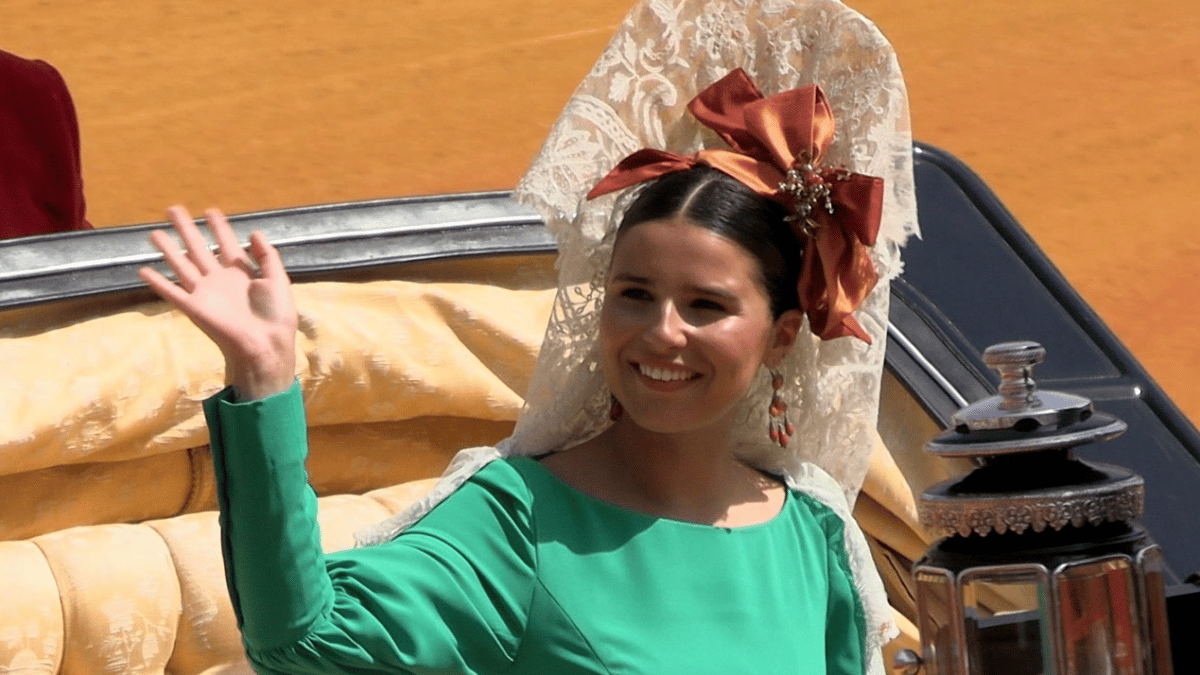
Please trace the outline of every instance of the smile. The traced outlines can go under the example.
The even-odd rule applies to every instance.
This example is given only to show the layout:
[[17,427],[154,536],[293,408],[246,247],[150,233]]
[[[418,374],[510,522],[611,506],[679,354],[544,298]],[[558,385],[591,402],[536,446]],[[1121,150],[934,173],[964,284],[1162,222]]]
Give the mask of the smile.
[[642,364],[638,364],[639,371],[644,376],[654,380],[667,382],[687,380],[699,376],[693,371],[658,368],[649,366]]

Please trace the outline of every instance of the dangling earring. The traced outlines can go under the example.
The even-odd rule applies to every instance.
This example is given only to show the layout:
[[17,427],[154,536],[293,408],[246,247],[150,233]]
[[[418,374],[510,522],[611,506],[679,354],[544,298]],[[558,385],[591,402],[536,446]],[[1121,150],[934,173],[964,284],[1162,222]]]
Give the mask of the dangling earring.
[[794,433],[794,427],[787,416],[787,405],[782,399],[779,392],[783,384],[783,377],[776,371],[772,370],[770,373],[772,389],[772,396],[768,410],[768,428],[770,439],[781,447],[786,447],[791,437]]
[[615,396],[610,394],[611,401],[609,417],[612,422],[620,419],[623,414],[623,408],[619,400]]

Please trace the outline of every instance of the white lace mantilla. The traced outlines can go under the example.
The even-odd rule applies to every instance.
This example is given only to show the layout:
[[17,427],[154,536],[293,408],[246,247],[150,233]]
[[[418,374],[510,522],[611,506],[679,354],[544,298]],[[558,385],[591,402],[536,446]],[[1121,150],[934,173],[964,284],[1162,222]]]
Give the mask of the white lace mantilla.
[[596,338],[605,277],[620,216],[637,188],[585,202],[584,194],[625,156],[641,148],[659,148],[682,154],[726,145],[691,116],[685,106],[696,94],[737,67],[743,68],[766,96],[814,83],[825,91],[836,117],[837,131],[826,163],[886,180],[881,229],[872,255],[882,280],[855,315],[874,342],[869,345],[851,337],[822,341],[805,330],[781,368],[795,433],[790,447],[782,451],[767,439],[766,407],[771,394],[765,370],[740,409],[740,453],[751,464],[785,475],[797,487],[832,507],[847,521],[847,546],[867,613],[870,650],[879,669],[877,648],[894,634],[890,610],[863,537],[848,510],[864,479],[873,445],[886,338],[890,279],[900,272],[900,246],[918,231],[906,89],[892,48],[872,22],[835,0],[643,0],[628,14],[594,68],[577,89],[517,189],[518,199],[538,209],[559,243],[559,289],[524,408],[512,436],[495,447],[461,452],[429,498],[361,536],[363,541],[386,540],[417,519],[490,460],[509,454],[535,455],[568,449],[602,431],[609,423],[610,395],[600,370]]

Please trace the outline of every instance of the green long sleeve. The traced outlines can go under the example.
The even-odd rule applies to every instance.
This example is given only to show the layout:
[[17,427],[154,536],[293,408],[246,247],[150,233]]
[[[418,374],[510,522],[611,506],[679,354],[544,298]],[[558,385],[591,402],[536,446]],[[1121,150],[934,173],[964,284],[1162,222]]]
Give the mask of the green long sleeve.
[[304,408],[297,382],[289,391],[261,400],[242,404],[234,403],[232,387],[205,401],[205,413],[209,423],[216,478],[227,583],[240,628],[248,645],[272,645],[294,641],[333,606],[333,590],[324,573],[324,556],[321,550],[316,497],[308,483],[305,465],[307,442]]
[[260,673],[346,673],[379,668],[396,672],[496,672],[508,668],[519,646],[533,589],[535,563],[528,510],[511,506],[528,502],[527,489],[518,475],[502,466],[482,472],[449,501],[392,544],[325,555],[321,552],[316,499],[303,468],[306,449],[303,404],[298,387],[255,403],[233,403],[229,389],[206,402],[205,409],[211,428],[221,514],[222,541],[227,583],[250,659]]

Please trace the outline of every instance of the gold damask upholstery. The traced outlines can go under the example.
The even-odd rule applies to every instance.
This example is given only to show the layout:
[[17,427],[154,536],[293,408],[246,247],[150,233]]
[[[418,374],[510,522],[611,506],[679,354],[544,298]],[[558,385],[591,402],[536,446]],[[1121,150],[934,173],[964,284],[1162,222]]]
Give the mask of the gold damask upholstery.
[[[25,538],[75,525],[138,521],[215,508],[211,463],[199,401],[222,388],[223,361],[217,349],[186,319],[157,301],[64,318],[51,307],[41,312],[0,315],[0,361],[6,374],[0,381],[0,435],[0,540]],[[318,283],[297,285],[295,292],[302,319],[297,374],[304,388],[311,433],[310,473],[319,494],[356,492],[438,474],[456,449],[495,442],[509,434],[517,414],[550,308],[553,292],[475,284],[382,281],[367,283]]]
[[[109,674],[190,674],[248,672],[231,604],[226,592],[215,511],[135,524],[111,524],[71,528],[22,541],[0,541],[0,673],[84,675]],[[433,480],[411,482],[361,495],[336,495],[320,499],[320,520],[325,550],[339,550],[353,545],[353,532],[379,520],[423,493]]]
[[0,673],[58,673],[61,665],[65,639],[63,612],[57,583],[44,555],[35,543],[27,541],[14,542],[0,542],[0,595],[3,600],[0,609]]

